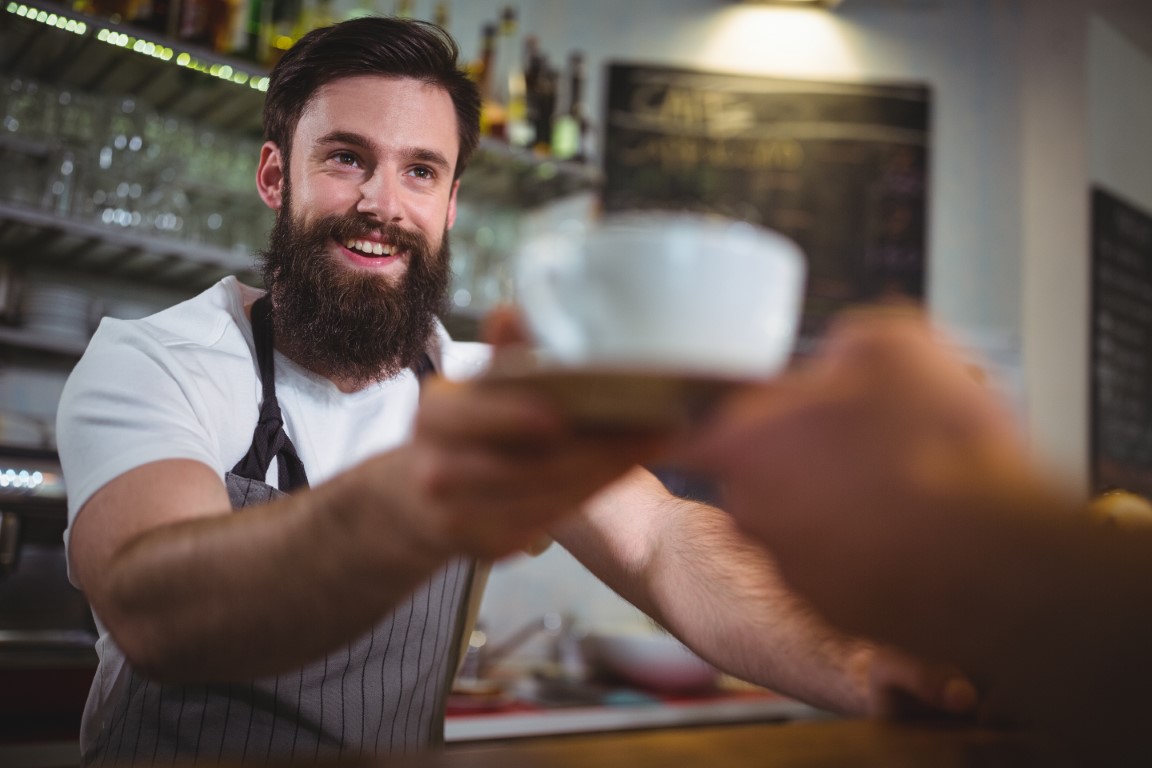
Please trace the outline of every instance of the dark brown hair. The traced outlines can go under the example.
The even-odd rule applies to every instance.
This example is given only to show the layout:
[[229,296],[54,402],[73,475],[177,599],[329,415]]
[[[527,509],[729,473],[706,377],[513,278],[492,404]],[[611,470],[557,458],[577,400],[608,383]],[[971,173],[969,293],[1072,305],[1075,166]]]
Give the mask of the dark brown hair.
[[428,22],[400,18],[367,16],[310,31],[290,48],[272,70],[263,110],[264,138],[278,145],[287,160],[298,120],[319,88],[330,82],[347,77],[373,75],[413,78],[445,90],[451,98],[456,112],[459,148],[455,174],[459,178],[479,141],[480,96],[476,85],[467,77],[458,64],[459,48],[451,36],[439,26]]

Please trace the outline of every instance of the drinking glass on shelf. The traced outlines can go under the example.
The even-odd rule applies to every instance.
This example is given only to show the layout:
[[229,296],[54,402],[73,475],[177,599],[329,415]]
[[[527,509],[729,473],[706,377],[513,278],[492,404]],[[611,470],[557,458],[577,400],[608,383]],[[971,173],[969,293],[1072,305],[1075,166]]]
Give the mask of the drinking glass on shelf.
[[56,111],[54,90],[34,80],[16,77],[7,81],[4,101],[5,105],[2,125],[5,133],[33,141],[41,141],[52,137],[54,133]]
[[225,187],[229,192],[241,196],[253,195],[255,188],[255,178],[261,143],[247,139],[240,139],[232,143],[232,148],[228,155],[228,164],[222,179]]
[[64,89],[56,93],[56,136],[65,143],[86,146],[96,139],[105,120],[104,109],[105,103],[93,95],[82,92]]
[[43,210],[58,216],[71,216],[82,169],[78,154],[66,145],[52,153],[49,167],[51,171],[47,179],[40,205]]
[[90,199],[84,201],[83,209],[92,220],[106,225],[127,228],[139,228],[144,222],[141,203],[145,191],[146,165],[143,155],[144,141],[141,122],[143,111],[132,97],[125,97],[110,105],[108,112],[108,123],[91,168],[92,180]]
[[211,185],[218,179],[219,169],[223,164],[218,161],[218,136],[214,130],[200,128],[196,130],[194,147],[187,158],[187,179],[194,186]]
[[166,144],[173,155],[179,158],[181,173],[185,175],[189,174],[189,168],[193,155],[198,149],[198,129],[192,122],[183,119],[168,117],[165,124]]
[[140,120],[143,141],[142,154],[142,163],[150,173],[168,167],[179,159],[170,153],[168,145],[168,139],[166,128],[168,121],[163,115],[152,110],[145,110]]
[[26,207],[38,207],[41,203],[47,164],[47,155],[28,152],[16,147],[0,145],[0,200]]
[[182,238],[187,236],[187,230],[191,212],[191,204],[187,195],[181,186],[174,170],[166,168],[156,176],[150,192],[146,196],[143,203],[146,230],[151,234],[165,237]]
[[227,227],[229,206],[227,200],[218,193],[205,188],[197,189],[191,200],[190,229],[189,233],[192,240],[206,246],[226,248],[230,246]]

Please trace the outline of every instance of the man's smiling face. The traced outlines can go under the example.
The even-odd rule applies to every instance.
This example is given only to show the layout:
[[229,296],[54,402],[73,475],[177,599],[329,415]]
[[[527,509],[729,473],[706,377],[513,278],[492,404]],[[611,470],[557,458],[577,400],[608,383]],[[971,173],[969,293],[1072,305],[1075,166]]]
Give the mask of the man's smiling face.
[[450,97],[442,89],[411,79],[366,75],[333,81],[318,90],[298,121],[287,168],[279,147],[269,142],[263,147],[258,181],[264,201],[279,212],[264,265],[265,280],[273,297],[279,347],[297,362],[336,381],[342,388],[355,389],[374,379],[391,377],[421,354],[447,287],[447,232],[455,218],[457,184],[452,177],[459,148],[455,113]]
[[[365,223],[379,226],[390,224],[424,235],[433,253],[439,250],[441,236],[455,222],[456,190],[453,174],[459,149],[456,116],[451,99],[444,90],[412,79],[368,75],[337,80],[318,89],[297,123],[292,144],[290,166],[293,213],[305,226],[326,215],[359,213]],[[332,242],[332,252],[352,268],[376,270],[379,274],[393,276],[404,271],[409,256],[377,231],[368,230],[345,242]]]

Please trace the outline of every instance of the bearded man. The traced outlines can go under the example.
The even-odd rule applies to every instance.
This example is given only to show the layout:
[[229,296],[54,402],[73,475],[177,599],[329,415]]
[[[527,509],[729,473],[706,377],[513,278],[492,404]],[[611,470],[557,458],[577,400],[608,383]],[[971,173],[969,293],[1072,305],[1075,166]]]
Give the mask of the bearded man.
[[84,764],[186,759],[303,761],[415,749],[441,743],[444,705],[475,596],[475,565],[508,555],[549,534],[618,591],[723,669],[834,710],[857,714],[878,712],[895,686],[933,706],[966,709],[972,696],[935,666],[893,662],[871,644],[834,633],[779,585],[767,553],[748,544],[720,510],[675,499],[637,465],[662,448],[660,439],[594,436],[579,431],[554,404],[522,392],[467,383],[487,365],[488,347],[452,341],[435,317],[446,295],[449,231],[455,219],[460,176],[478,142],[479,97],[459,68],[457,46],[441,28],[419,22],[369,17],[310,32],[285,55],[271,74],[256,187],[278,217],[263,259],[267,293],[227,278],[198,296],[141,321],[104,321],[68,382],[57,421],[60,451],[69,491],[68,554],[72,580],[85,591],[99,624],[99,662],[81,732]]

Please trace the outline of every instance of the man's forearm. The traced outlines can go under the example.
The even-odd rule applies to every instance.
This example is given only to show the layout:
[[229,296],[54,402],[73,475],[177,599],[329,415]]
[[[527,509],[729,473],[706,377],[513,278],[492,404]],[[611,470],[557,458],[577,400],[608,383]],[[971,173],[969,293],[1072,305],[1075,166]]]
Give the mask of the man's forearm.
[[102,594],[93,601],[95,609],[131,661],[147,673],[164,680],[201,681],[247,678],[279,672],[313,660],[367,629],[428,577],[444,560],[418,546],[387,499],[366,493],[364,473],[387,473],[393,469],[389,456],[377,458],[318,488],[258,507],[159,526],[131,540],[113,559]]
[[870,647],[832,628],[782,582],[767,551],[743,537],[725,512],[679,500],[670,503],[664,522],[668,531],[649,565],[652,599],[666,627],[706,658],[729,673],[822,708],[845,713],[861,713],[866,710],[867,666],[863,655],[871,652]]
[[770,557],[762,548],[748,541],[722,510],[671,497],[653,476],[639,471],[598,497],[582,516],[554,529],[556,539],[611,587],[721,669],[736,676],[832,710],[858,713],[865,705],[866,680],[859,654],[868,648],[832,629],[781,583]]

